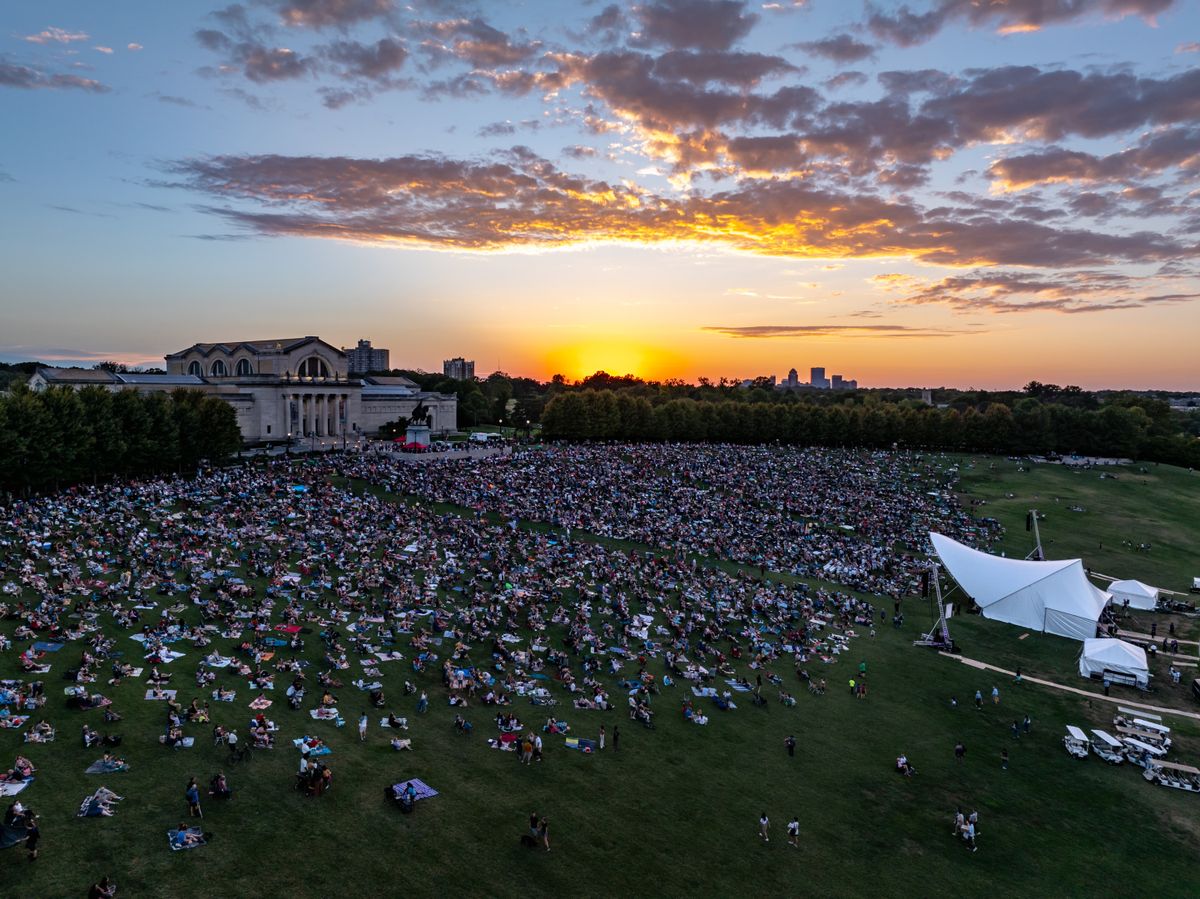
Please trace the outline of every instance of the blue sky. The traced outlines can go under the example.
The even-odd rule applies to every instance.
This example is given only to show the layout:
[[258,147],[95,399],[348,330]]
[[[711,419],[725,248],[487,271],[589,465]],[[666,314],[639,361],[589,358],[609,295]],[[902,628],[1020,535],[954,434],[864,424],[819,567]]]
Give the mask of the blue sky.
[[1089,386],[1196,387],[1194,335],[1199,333],[1195,172],[1200,156],[1200,16],[1196,4],[1163,0],[1059,0],[755,3],[732,0],[658,0],[630,4],[253,0],[242,5],[155,2],[6,4],[0,14],[0,108],[7,126],[0,144],[0,358],[155,360],[194,341],[317,335],[344,346],[363,336],[391,349],[394,364],[433,368],[455,354],[518,374],[579,376],[600,367],[652,376],[748,375],[821,365],[866,383],[1016,387],[1030,378]]

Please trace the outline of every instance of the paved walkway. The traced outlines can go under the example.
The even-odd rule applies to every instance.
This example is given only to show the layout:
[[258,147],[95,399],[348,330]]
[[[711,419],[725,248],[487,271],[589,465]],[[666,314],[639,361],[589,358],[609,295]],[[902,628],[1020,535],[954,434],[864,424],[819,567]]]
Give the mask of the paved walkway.
[[[1022,682],[1030,682],[1116,705],[1123,705],[1168,715],[1175,715],[1200,720],[1200,713],[1192,712],[1137,702],[1122,698],[1107,696],[1022,674]],[[939,655],[957,660],[971,667],[993,671],[1015,677],[1015,672],[969,658],[939,650]]]

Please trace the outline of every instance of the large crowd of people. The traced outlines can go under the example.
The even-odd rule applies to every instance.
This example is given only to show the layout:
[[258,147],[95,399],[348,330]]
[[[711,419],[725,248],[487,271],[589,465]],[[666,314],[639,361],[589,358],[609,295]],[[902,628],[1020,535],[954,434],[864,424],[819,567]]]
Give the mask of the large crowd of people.
[[958,505],[952,493],[956,475],[944,457],[900,452],[722,445],[608,444],[556,446],[473,460],[448,459],[416,466],[367,456],[348,466],[349,472],[400,493],[595,534],[837,582],[854,589],[898,597],[915,590],[931,529],[984,549],[998,533],[994,521],[975,519]]
[[[594,710],[628,709],[629,725],[653,727],[661,688],[679,683],[723,710],[742,698],[766,704],[762,675],[770,665],[788,664],[813,693],[825,687],[807,668],[847,650],[850,638],[873,627],[879,613],[853,593],[758,575],[765,569],[813,576],[895,596],[913,590],[928,528],[984,543],[994,533],[956,508],[944,463],[911,455],[733,447],[556,447],[503,458],[414,465],[371,454],[220,468],[199,475],[79,488],[0,506],[0,610],[23,676],[0,683],[0,716],[38,742],[67,721],[49,721],[43,679],[51,661],[75,683],[71,704],[103,710],[105,724],[122,720],[110,696],[131,678],[162,708],[161,733],[125,736],[125,746],[184,746],[211,727],[214,743],[229,743],[232,763],[249,750],[273,748],[280,727],[266,715],[266,690],[278,687],[307,725],[341,720],[336,694],[359,688],[362,707],[381,709],[396,748],[409,748],[387,694],[415,694],[421,675],[438,675],[460,732],[470,736],[474,707],[496,722],[488,744],[528,762],[542,759],[542,734],[572,734],[564,719]],[[240,744],[235,730],[213,725],[211,705],[251,698]],[[304,737],[303,789],[317,797],[332,785],[328,765],[307,758],[313,743]],[[512,708],[518,697],[525,706],[571,703],[534,727],[521,722]],[[303,633],[321,641],[318,663],[302,665]],[[428,502],[401,503],[383,491],[469,507],[456,514]],[[784,706],[796,702],[772,673],[770,690]],[[121,739],[86,728],[84,739],[111,747]],[[708,723],[689,698],[683,712],[692,723]],[[591,539],[590,535],[636,541],[641,550]],[[758,672],[754,684],[736,675],[734,662]],[[553,524],[553,529],[516,527],[516,518]],[[423,688],[415,710],[423,714],[431,700]],[[573,738],[575,748],[592,752],[594,742]],[[711,560],[746,563],[729,571]],[[187,666],[170,665],[183,651]]]

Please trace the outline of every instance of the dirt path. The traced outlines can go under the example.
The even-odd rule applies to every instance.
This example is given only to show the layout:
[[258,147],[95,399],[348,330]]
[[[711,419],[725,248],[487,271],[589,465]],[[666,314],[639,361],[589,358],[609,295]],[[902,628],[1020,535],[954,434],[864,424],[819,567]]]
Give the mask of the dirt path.
[[[1123,698],[1107,696],[1022,674],[1022,682],[1030,682],[1116,705],[1123,705],[1168,715],[1175,715],[1200,720],[1200,713],[1152,705],[1133,701]],[[993,671],[1015,677],[1015,672],[997,666],[942,651],[938,654],[956,660],[971,667]]]

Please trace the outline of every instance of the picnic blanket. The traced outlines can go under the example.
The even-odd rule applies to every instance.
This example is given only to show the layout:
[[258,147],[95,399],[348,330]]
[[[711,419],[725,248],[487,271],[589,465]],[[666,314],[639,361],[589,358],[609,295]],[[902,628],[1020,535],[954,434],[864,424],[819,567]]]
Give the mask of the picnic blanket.
[[0,728],[11,729],[16,729],[22,727],[28,720],[30,716],[4,716],[0,718]]
[[102,759],[94,762],[87,768],[85,773],[90,774],[96,774],[122,772],[128,770],[129,765],[113,761],[106,761]]
[[223,668],[228,666],[233,662],[232,658],[217,657],[219,658],[215,661],[210,659],[205,659],[205,663],[208,667],[215,668]]
[[433,789],[419,779],[412,779],[393,784],[392,788],[397,799],[401,798],[408,785],[412,784],[415,790],[415,801],[431,798],[439,795],[437,791]]
[[287,625],[279,624],[275,626],[275,630],[278,630],[287,633],[295,634],[300,632],[302,628],[298,625]]
[[249,703],[249,708],[256,710],[264,710],[272,705],[272,701],[264,698],[257,698],[257,697]]
[[715,697],[717,693],[716,689],[712,687],[699,687],[693,686],[692,691],[695,696],[703,698],[706,697]]
[[[390,728],[391,726],[387,717],[380,718],[380,726],[384,728]],[[404,729],[407,730],[407,718],[397,718],[398,722],[400,722],[400,729]]]
[[3,826],[0,830],[0,849],[10,848],[27,839],[27,832],[25,827]]
[[[405,658],[403,654],[399,652],[380,652],[375,655],[376,662],[397,661],[402,660]],[[364,659],[364,664],[367,662]]]
[[735,692],[751,692],[751,688],[739,683],[735,680],[726,678],[725,683],[731,687]]
[[340,717],[336,708],[320,708],[310,710],[309,715],[316,720],[334,720]]
[[145,700],[169,700],[174,701],[178,690],[163,690],[156,696],[154,690],[147,690],[145,694]]
[[15,796],[26,788],[32,780],[32,778],[18,782],[8,782],[0,783],[0,797]]
[[160,659],[162,664],[168,664],[177,659],[184,657],[184,653],[177,652],[170,650],[164,649],[158,653],[153,652],[146,655],[145,658],[149,659],[157,655]]
[[56,652],[60,650],[64,647],[64,644],[52,642],[43,642],[39,641],[34,643],[32,648],[40,652]]
[[597,745],[595,741],[581,738],[567,737],[565,742],[566,748],[581,751],[585,753],[596,752]]
[[219,691],[213,691],[211,695],[213,701],[232,702],[236,699],[236,691],[232,691],[223,697]]
[[173,851],[192,849],[206,844],[201,827],[192,827],[183,832],[200,838],[190,843],[179,841],[177,835],[181,833],[177,830],[171,830],[167,831],[170,846]]

